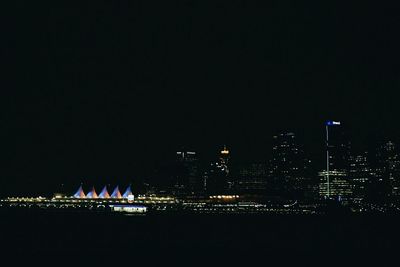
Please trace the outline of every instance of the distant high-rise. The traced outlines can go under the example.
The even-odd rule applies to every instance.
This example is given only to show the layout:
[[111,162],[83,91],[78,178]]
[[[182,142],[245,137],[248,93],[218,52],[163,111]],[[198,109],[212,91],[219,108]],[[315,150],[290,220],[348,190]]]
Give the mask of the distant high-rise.
[[350,151],[351,145],[345,135],[342,127],[340,123],[334,124],[336,122],[328,122],[326,126],[327,134],[326,132],[327,141],[326,145],[327,155],[327,165],[323,172],[319,172],[320,181],[319,186],[319,194],[321,198],[329,198],[347,200],[351,198],[352,190],[348,174],[349,169]]
[[267,187],[267,181],[268,171],[266,163],[251,163],[247,164],[242,164],[239,168],[235,176],[235,189],[238,193],[245,194],[247,193],[252,194],[265,194]]
[[327,197],[338,200],[343,200],[347,201],[351,198],[352,194],[352,190],[351,185],[349,181],[347,171],[343,170],[330,170],[329,173],[330,180],[329,185],[329,190],[328,185],[326,181],[327,172],[323,171],[319,173],[320,178],[319,193],[321,198],[325,198]]
[[190,151],[177,151],[176,154],[175,185],[183,191],[191,194],[199,191],[202,187],[201,177],[199,167],[200,169],[199,163],[196,152]]
[[373,182],[376,188],[375,192],[381,196],[378,196],[382,198],[393,197],[400,197],[400,157],[396,149],[395,145],[392,141],[388,141],[383,144],[378,148],[376,162],[376,174],[375,178]]
[[228,175],[229,175],[230,168],[229,170],[230,151],[225,147],[227,146],[224,146],[223,150],[220,151],[219,162],[217,163],[220,169]]
[[226,192],[232,189],[233,182],[230,175],[230,151],[224,146],[223,150],[220,151],[217,161],[211,163],[208,167],[203,176],[205,182],[204,185],[207,192],[211,194],[221,194]]
[[358,203],[365,201],[368,193],[368,188],[371,178],[375,174],[369,163],[368,158],[368,154],[369,153],[365,152],[360,154],[355,155],[351,155],[349,161],[349,166],[348,175],[350,183],[352,190],[352,198],[351,196],[353,202]]
[[329,153],[329,170],[340,171],[347,171],[349,167],[349,161],[351,149],[351,144],[344,132],[342,126],[335,127],[329,127],[329,141],[328,145]]
[[273,136],[273,140],[272,157],[270,161],[269,180],[269,193],[288,198],[295,199],[304,198],[306,193],[310,187],[310,177],[307,173],[309,162],[306,158],[304,152],[298,143],[294,133],[281,133],[281,134]]

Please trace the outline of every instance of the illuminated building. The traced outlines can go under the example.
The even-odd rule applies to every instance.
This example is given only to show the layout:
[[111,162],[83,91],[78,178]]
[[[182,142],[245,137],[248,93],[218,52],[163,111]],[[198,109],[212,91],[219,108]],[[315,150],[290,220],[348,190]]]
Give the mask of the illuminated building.
[[116,186],[112,193],[111,198],[115,198],[119,199],[123,197],[122,196],[119,190],[119,186]]
[[[352,190],[351,185],[348,180],[348,175],[346,171],[332,170],[329,173],[330,180],[329,189],[329,197],[336,200],[343,200],[348,201],[352,196]],[[326,171],[321,171],[319,175],[321,179],[321,182],[319,186],[319,195],[323,198],[328,197],[328,185],[326,182],[326,175],[327,175]]]
[[230,156],[230,151],[224,146],[223,150],[220,151],[218,160],[210,164],[205,173],[203,177],[204,179],[205,190],[210,194],[221,194],[228,191],[232,189],[232,185],[233,183],[230,176],[230,168],[229,164]]
[[378,149],[376,163],[377,161],[376,171],[376,175],[373,181],[373,185],[376,189],[375,192],[378,198],[385,199],[389,197],[400,197],[400,158],[395,145],[392,141],[388,141],[380,146]]
[[235,188],[236,192],[243,194],[264,194],[267,187],[267,174],[268,176],[267,164],[263,163],[252,163],[250,164],[245,164],[240,167],[236,175],[237,177],[235,183]]
[[325,170],[319,173],[320,180],[319,189],[319,194],[321,198],[342,199],[350,200],[352,193],[351,184],[349,180],[349,173],[350,147],[350,143],[345,135],[342,127],[340,123],[329,121],[326,125],[326,135],[327,139],[326,144],[327,162]]
[[110,196],[107,190],[107,186],[104,186],[101,192],[98,197],[103,199],[107,199],[111,197]]
[[223,150],[220,151],[219,164],[219,168],[228,175],[229,175],[229,167],[230,153],[228,149],[224,146]]
[[311,183],[311,176],[308,174],[310,161],[306,159],[304,152],[301,148],[297,141],[295,134],[290,132],[288,133],[282,133],[273,137],[272,157],[270,161],[268,182],[269,184],[268,189],[270,194],[291,199],[295,199],[304,198],[307,193],[310,189]]
[[147,207],[143,206],[135,205],[110,205],[111,210],[115,212],[119,212],[134,213],[146,213],[147,211]]
[[124,192],[123,196],[119,190],[119,186],[116,186],[111,195],[111,197],[109,194],[105,185],[99,195],[96,192],[95,187],[92,187],[91,191],[90,191],[86,194],[85,194],[81,185],[79,188],[73,196],[73,198],[88,199],[96,200],[94,199],[104,200],[112,198],[115,199],[132,199],[133,194],[131,188],[130,184]]
[[351,149],[351,144],[344,132],[341,125],[340,127],[329,127],[329,141],[328,145],[329,155],[329,170],[335,170],[344,171],[348,170],[349,166],[349,162]]
[[96,192],[94,187],[93,186],[91,191],[87,193],[86,198],[91,198],[95,199],[99,197],[98,196]]
[[76,198],[86,198],[86,196],[83,190],[82,186],[82,184],[73,196]]
[[364,201],[367,196],[368,192],[368,188],[371,178],[374,174],[373,170],[370,165],[368,161],[368,153],[367,152],[357,155],[351,155],[349,162],[349,168],[348,175],[352,190],[352,200],[357,203]]
[[131,188],[131,185],[129,185],[126,189],[123,195],[122,194],[122,198],[127,198],[132,195],[133,195]]
[[177,158],[176,159],[176,166],[174,175],[175,187],[177,189],[182,189],[183,193],[189,194],[193,194],[201,190],[202,186],[201,177],[199,170],[199,163],[196,152],[190,151],[180,151],[176,153]]

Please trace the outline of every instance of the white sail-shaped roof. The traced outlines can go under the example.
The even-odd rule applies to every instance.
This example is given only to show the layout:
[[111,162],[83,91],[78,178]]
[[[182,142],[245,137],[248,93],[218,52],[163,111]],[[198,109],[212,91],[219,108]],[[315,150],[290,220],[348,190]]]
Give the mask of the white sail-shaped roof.
[[122,198],[122,196],[119,190],[119,186],[116,186],[111,196],[111,198]]
[[75,198],[86,198],[86,196],[83,190],[82,185],[81,185],[74,195]]
[[126,189],[123,195],[121,196],[124,198],[128,198],[129,195],[133,195],[132,191],[131,190],[131,185],[129,185]]
[[110,196],[107,190],[107,188],[105,185],[98,197],[101,198],[110,198]]
[[86,198],[98,198],[98,196],[96,192],[94,186],[91,191],[87,193]]

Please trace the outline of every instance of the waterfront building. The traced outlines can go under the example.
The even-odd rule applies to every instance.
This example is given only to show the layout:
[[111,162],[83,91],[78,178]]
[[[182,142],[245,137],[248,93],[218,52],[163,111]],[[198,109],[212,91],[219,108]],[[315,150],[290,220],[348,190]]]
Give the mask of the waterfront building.
[[111,198],[115,198],[120,199],[122,198],[122,196],[119,190],[119,186],[116,186],[112,193]]
[[111,197],[110,196],[107,190],[107,186],[104,186],[101,192],[98,197],[103,199],[107,199]]
[[86,198],[91,198],[95,199],[99,197],[98,196],[95,190],[95,187],[93,186],[91,191],[87,193]]
[[82,185],[81,185],[73,196],[73,197],[78,198],[86,198],[86,196],[83,190]]
[[131,185],[129,185],[126,189],[123,195],[122,194],[122,198],[127,198],[132,195],[133,195],[131,188]]

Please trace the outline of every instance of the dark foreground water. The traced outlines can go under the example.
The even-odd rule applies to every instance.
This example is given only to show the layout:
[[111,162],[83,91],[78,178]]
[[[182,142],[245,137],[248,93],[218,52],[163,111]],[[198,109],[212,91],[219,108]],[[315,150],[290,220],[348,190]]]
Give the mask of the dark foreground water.
[[245,266],[254,261],[268,263],[276,262],[299,261],[313,263],[330,262],[339,258],[348,258],[354,262],[365,260],[374,255],[380,258],[398,254],[400,246],[400,216],[390,215],[295,216],[251,215],[205,215],[127,216],[110,214],[45,212],[13,210],[1,213],[1,239],[3,255],[19,255],[21,260],[28,260],[32,257],[50,259],[63,263],[67,261],[76,262],[79,266],[89,263],[93,264],[132,263],[151,263],[156,262],[165,266],[175,266],[179,262],[187,267],[199,264],[204,266],[209,263],[222,262],[224,266],[228,264],[242,262]]

